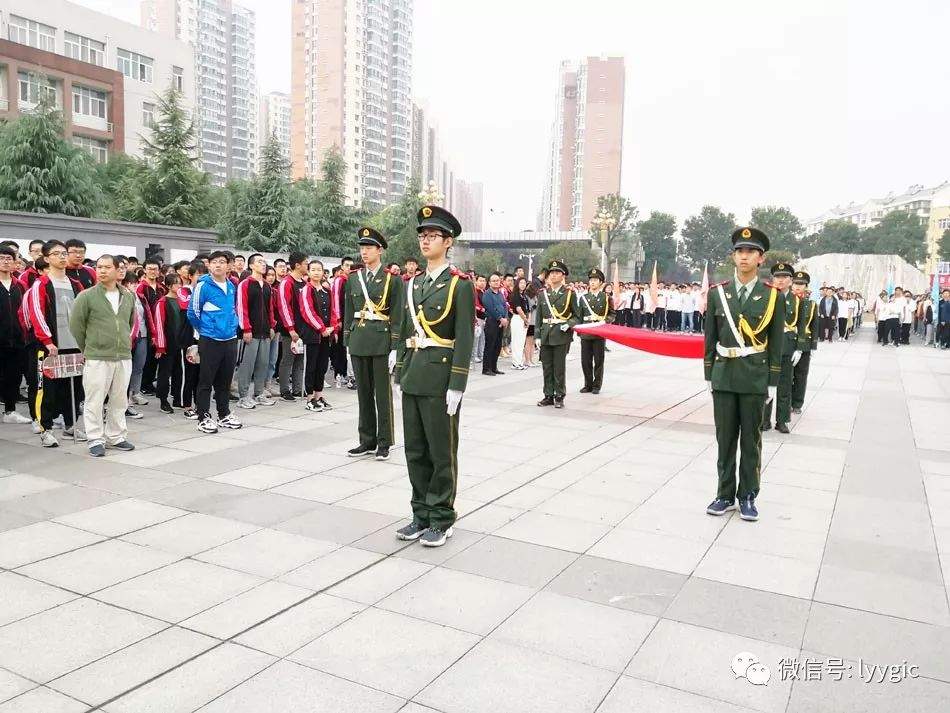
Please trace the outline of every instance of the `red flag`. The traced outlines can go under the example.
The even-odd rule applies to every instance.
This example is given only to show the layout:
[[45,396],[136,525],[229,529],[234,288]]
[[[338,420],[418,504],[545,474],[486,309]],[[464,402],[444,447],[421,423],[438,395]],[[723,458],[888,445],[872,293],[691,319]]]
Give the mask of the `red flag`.
[[665,356],[700,359],[704,357],[704,337],[700,335],[673,334],[637,328],[631,328],[614,325],[601,324],[599,325],[578,325],[574,330],[579,333],[589,334],[605,338],[620,344],[651,353]]

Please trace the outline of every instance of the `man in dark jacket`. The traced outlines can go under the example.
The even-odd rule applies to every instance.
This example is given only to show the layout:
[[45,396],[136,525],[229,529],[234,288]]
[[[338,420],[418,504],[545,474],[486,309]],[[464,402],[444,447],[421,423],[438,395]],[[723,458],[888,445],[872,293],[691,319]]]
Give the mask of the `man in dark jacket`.
[[823,295],[818,305],[819,327],[819,337],[820,341],[833,341],[834,332],[838,316],[838,302],[830,287],[823,287],[822,290]]
[[0,250],[0,397],[3,401],[3,424],[28,424],[32,420],[16,412],[15,408],[19,392],[19,385],[23,375],[25,343],[23,326],[20,317],[20,311],[25,292],[22,284],[13,277],[16,252],[9,247],[3,246]]

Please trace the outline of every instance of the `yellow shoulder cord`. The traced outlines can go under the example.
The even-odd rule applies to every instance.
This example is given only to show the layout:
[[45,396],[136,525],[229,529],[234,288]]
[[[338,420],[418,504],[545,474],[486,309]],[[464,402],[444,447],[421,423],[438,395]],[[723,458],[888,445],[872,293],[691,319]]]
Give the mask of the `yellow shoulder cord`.
[[[378,314],[382,314],[383,310],[389,308],[385,306],[389,292],[392,274],[386,271],[386,281],[384,285],[383,293],[378,303],[369,298],[369,301],[373,308],[373,311]],[[366,318],[361,316],[358,326],[362,326]],[[365,313],[366,304],[361,311]],[[366,295],[368,298],[368,290]]]
[[785,322],[785,326],[790,329],[795,327],[797,324],[800,304],[800,300],[796,296],[792,295],[794,300],[795,308],[793,317],[791,322]]
[[441,315],[436,319],[430,321],[425,318],[422,306],[418,306],[417,318],[423,329],[429,337],[442,346],[451,346],[453,340],[441,337],[435,333],[432,327],[439,324],[444,321],[451,311],[456,286],[460,278],[457,276],[453,276],[450,285],[445,307]]
[[567,300],[564,309],[559,312],[550,301],[550,299],[546,300],[547,302],[553,317],[557,319],[566,319],[565,315],[567,314],[570,309],[571,303],[571,297],[573,293],[571,290],[567,290]]
[[811,301],[811,307],[809,315],[808,320],[805,327],[806,334],[811,335],[811,331],[810,327],[813,321],[815,313],[817,308],[815,303]]
[[[592,316],[596,317],[598,321],[605,321],[607,317],[609,310],[609,302],[606,297],[606,293],[598,293],[600,294],[604,294],[605,298],[604,314],[600,315],[594,312],[592,307],[591,310]],[[588,300],[588,307],[590,307],[590,304]]]
[[770,289],[770,295],[766,310],[757,326],[753,329],[746,320],[744,316],[740,316],[739,325],[740,332],[750,340],[751,346],[762,347],[767,346],[768,340],[758,340],[758,336],[770,322],[774,311],[775,304],[777,299],[778,291],[774,289]]

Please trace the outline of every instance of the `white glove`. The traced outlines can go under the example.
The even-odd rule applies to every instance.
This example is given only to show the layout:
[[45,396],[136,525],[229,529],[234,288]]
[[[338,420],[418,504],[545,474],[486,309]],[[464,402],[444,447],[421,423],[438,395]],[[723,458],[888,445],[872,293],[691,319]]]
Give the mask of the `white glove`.
[[796,349],[791,357],[791,362],[794,367],[800,360],[802,356],[802,351]]
[[560,331],[565,332],[570,328],[569,324],[565,323],[560,325]]
[[767,386],[767,395],[768,393],[767,401],[771,402],[775,400],[777,393],[777,386]]
[[388,371],[392,372],[397,360],[396,353],[397,351],[393,350],[389,352],[388,361]]
[[712,394],[713,392],[713,386],[711,381],[707,381],[706,383],[709,393]]
[[463,392],[458,390],[453,390],[449,389],[446,393],[447,414],[451,416],[456,414],[462,400]]

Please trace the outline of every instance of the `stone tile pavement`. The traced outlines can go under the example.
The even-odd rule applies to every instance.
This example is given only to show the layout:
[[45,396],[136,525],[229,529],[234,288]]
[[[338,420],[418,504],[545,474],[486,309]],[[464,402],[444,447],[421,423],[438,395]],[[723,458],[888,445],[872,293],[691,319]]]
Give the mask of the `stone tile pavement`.
[[[950,711],[950,437],[950,357],[922,347],[881,349],[866,328],[854,342],[823,345],[813,359],[808,400],[790,435],[765,434],[760,523],[704,515],[714,490],[715,458],[711,407],[698,364],[610,348],[605,389],[599,397],[569,394],[565,411],[538,410],[539,369],[492,378],[473,376],[463,409],[458,506],[462,516],[448,545],[435,551],[395,541],[392,529],[407,516],[408,486],[400,448],[389,463],[350,460],[340,455],[355,442],[354,393],[330,390],[334,411],[311,415],[295,404],[241,413],[245,429],[204,437],[179,415],[165,416],[149,404],[144,421],[130,423],[137,450],[93,461],[79,445],[45,451],[24,427],[0,428],[0,713],[352,712],[464,712],[863,711]],[[765,686],[734,675],[733,657],[748,651],[771,671]],[[568,370],[571,392],[580,386],[575,353]]]

